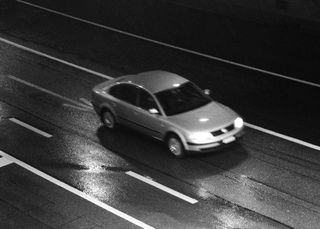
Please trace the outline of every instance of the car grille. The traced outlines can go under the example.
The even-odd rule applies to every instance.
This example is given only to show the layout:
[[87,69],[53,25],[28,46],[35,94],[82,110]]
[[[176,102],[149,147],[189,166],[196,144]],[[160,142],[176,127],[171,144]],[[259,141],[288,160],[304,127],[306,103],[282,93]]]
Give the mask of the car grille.
[[234,128],[234,124],[232,124],[228,126],[212,132],[210,133],[214,136],[218,136],[229,132],[233,130]]

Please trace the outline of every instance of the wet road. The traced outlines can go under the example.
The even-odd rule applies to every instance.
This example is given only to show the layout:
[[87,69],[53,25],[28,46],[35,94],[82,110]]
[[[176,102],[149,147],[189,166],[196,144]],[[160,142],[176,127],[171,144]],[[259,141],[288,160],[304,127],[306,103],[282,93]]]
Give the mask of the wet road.
[[[231,66],[124,36],[30,8],[25,8],[14,15],[1,16],[0,35],[0,149],[19,159],[136,218],[156,228],[317,228],[320,222],[320,155],[318,149],[307,147],[249,127],[253,124],[316,145],[320,145],[319,130],[319,88],[269,76]],[[212,89],[214,98],[240,112],[248,123],[246,134],[239,144],[221,151],[205,155],[191,156],[183,160],[177,160],[170,157],[161,143],[124,128],[111,132],[102,127],[97,116],[89,105],[91,87],[107,79],[95,74],[11,45],[8,40],[112,77],[153,69],[163,69],[181,74],[204,87]],[[129,175],[129,171],[142,175],[192,198],[199,202],[192,204],[147,184]],[[11,120],[20,120],[53,136],[48,138],[19,125]],[[40,19],[47,24],[34,23]]]

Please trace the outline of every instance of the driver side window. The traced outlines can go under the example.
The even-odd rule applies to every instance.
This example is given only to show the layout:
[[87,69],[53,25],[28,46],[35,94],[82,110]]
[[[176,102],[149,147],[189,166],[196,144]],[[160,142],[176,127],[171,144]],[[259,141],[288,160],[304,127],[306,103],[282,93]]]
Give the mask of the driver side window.
[[145,89],[140,89],[139,91],[139,95],[138,106],[145,110],[153,109],[157,109],[159,112],[159,109],[155,101],[151,95],[151,94],[144,90]]

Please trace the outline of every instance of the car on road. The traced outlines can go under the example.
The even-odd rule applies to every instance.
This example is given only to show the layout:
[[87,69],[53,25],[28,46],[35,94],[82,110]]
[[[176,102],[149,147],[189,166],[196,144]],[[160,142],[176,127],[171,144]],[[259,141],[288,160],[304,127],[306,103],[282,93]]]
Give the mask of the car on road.
[[107,81],[95,86],[92,91],[92,103],[95,110],[107,128],[113,129],[119,124],[125,125],[157,139],[165,142],[170,153],[174,156],[178,158],[184,157],[187,152],[208,152],[236,141],[243,133],[244,124],[243,120],[236,112],[224,105],[213,100],[209,95],[209,90],[203,90],[187,79],[176,74],[160,70],[155,70],[132,75],[127,75]]

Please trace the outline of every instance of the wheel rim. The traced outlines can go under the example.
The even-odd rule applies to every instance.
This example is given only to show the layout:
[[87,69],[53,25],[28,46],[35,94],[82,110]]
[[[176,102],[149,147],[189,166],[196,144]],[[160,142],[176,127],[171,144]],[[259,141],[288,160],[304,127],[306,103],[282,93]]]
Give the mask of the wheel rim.
[[107,113],[104,113],[103,119],[106,126],[111,129],[114,127],[114,120],[113,115],[109,112],[105,112]]
[[182,150],[183,152],[182,146],[179,140],[175,138],[170,138],[168,142],[169,151],[176,156],[181,156],[182,154]]

